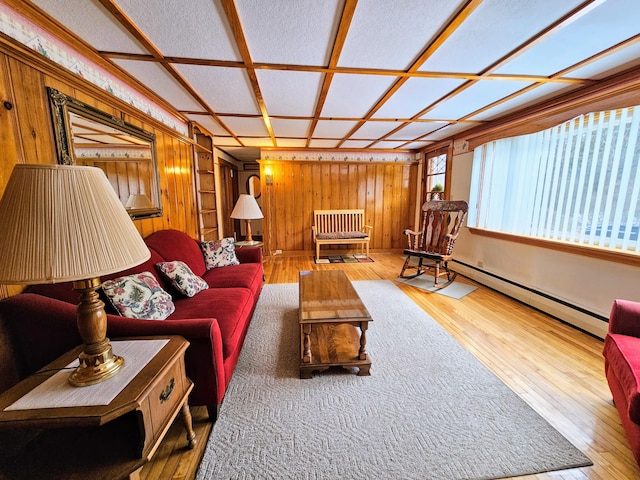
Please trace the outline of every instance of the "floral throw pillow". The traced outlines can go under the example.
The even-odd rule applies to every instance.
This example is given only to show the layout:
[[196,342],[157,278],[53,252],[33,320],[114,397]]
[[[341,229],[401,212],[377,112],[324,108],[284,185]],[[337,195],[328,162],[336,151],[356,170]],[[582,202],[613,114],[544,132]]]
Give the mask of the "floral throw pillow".
[[103,291],[120,315],[132,318],[155,320],[164,320],[174,311],[175,307],[169,294],[161,288],[158,282],[151,272],[142,272],[142,273],[126,276],[103,282],[102,287]]
[[203,253],[207,270],[215,268],[240,264],[236,256],[234,240],[232,237],[230,237],[219,240],[199,243]]
[[189,267],[184,262],[178,261],[173,261],[169,262],[163,262],[155,264],[156,267],[161,274],[168,279],[171,283],[179,292],[188,297],[192,297],[202,290],[209,288],[208,284],[201,278],[193,273]]

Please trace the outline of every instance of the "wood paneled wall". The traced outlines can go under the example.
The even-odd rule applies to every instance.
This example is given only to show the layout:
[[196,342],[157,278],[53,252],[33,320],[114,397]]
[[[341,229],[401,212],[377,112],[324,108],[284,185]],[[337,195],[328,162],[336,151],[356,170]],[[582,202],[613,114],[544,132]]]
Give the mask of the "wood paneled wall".
[[[171,228],[183,231],[197,239],[198,233],[193,183],[193,145],[189,139],[139,112],[123,102],[43,58],[20,51],[20,47],[0,42],[0,195],[2,194],[14,165],[20,163],[31,163],[44,164],[57,162],[52,125],[49,109],[46,87],[50,86],[110,114],[155,134],[163,211],[162,217],[134,221],[143,238],[160,229]],[[0,287],[0,299],[17,292],[20,287]]]
[[[260,161],[262,189],[261,203],[264,215],[263,226],[263,239],[265,243],[265,255],[278,249],[284,252],[300,252],[311,253],[314,249],[311,230],[314,209],[365,209],[365,222],[373,227],[370,247],[374,250],[383,251],[402,249],[405,245],[406,239],[402,232],[406,228],[414,228],[415,198],[418,165],[398,163],[356,163],[319,161],[313,162],[285,161]],[[273,185],[266,185],[266,167],[270,170],[273,177]],[[347,246],[335,246],[334,250],[346,251]],[[329,245],[322,250],[330,250]]]

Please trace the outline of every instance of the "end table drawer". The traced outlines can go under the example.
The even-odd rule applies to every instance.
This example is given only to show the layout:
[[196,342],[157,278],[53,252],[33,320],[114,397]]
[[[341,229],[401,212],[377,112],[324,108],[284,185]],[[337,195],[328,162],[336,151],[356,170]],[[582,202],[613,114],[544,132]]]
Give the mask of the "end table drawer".
[[153,389],[149,397],[151,417],[154,435],[163,428],[172,412],[175,412],[179,403],[183,401],[187,388],[184,382],[185,378],[184,368],[182,359],[180,357],[164,374],[162,378]]

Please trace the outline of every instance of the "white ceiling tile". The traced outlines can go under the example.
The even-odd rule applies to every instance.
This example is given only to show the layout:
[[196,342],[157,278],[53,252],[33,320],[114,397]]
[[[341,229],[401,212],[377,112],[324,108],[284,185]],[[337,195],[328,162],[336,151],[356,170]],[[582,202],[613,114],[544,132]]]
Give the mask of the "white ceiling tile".
[[420,68],[421,71],[454,72],[479,73],[552,23],[557,17],[566,14],[583,0],[549,0],[521,1],[485,0],[471,15]]
[[346,140],[341,146],[341,148],[364,148],[371,144],[371,141],[367,140]]
[[226,153],[234,158],[243,161],[247,161],[254,162],[260,158],[260,149],[251,147],[240,147],[236,148],[232,147],[224,147],[225,154]]
[[365,115],[391,85],[397,77],[353,74],[335,74],[321,113],[323,117],[361,117]]
[[408,67],[433,39],[444,23],[465,1],[457,0],[406,0],[390,2],[386,0],[366,0],[358,3],[339,62],[339,66],[403,70]]
[[350,139],[376,139],[387,134],[387,133],[401,125],[401,122],[392,122],[370,121],[363,125],[355,132],[351,135]]
[[415,142],[408,144],[403,147],[404,148],[412,150],[418,150],[424,148],[429,145],[433,143],[434,142]]
[[310,124],[310,120],[300,120],[286,119],[272,118],[271,123],[275,136],[280,137],[298,137],[305,138],[307,137]]
[[468,123],[459,123],[455,124],[451,124],[441,129],[428,134],[420,140],[430,141],[428,140],[438,140],[445,139],[465,130],[467,130],[476,125]]
[[415,122],[407,125],[397,132],[387,138],[390,140],[412,140],[420,137],[441,127],[447,123],[445,122]]
[[[139,54],[146,54],[150,53],[97,1],[74,0],[34,0],[33,2],[69,29],[77,34],[97,50],[112,51]],[[96,28],[97,24],[101,27]]]
[[195,90],[198,91],[215,113],[260,114],[250,82],[247,73],[242,69],[193,65],[175,65],[177,69]]
[[156,63],[119,59],[112,60],[135,78],[154,91],[161,97],[170,102],[173,106],[179,110],[188,110],[190,111],[203,110],[203,106],[194,99],[165,68]]
[[548,76],[560,71],[600,51],[616,44],[625,39],[638,33],[640,22],[640,11],[637,0],[616,0],[603,3],[585,15],[527,51],[495,72],[502,73],[516,73]]
[[411,118],[422,110],[427,106],[431,104],[463,83],[465,80],[453,79],[419,78],[409,78],[400,88],[373,116],[377,118]]
[[262,0],[235,0],[242,26],[253,62],[268,63],[323,66],[328,64],[344,0],[278,0],[276,4]]
[[237,135],[243,135],[255,137],[268,136],[270,135],[263,121],[262,117],[238,117],[220,116],[219,119]]
[[316,125],[313,135],[314,138],[343,138],[350,130],[356,126],[358,122],[354,121],[328,120],[319,120]]
[[245,146],[252,147],[274,147],[272,140],[268,137],[241,137],[240,139]]
[[578,78],[583,78],[599,80],[631,68],[640,65],[640,42],[636,44],[589,64],[581,68],[571,71],[567,76]]
[[204,115],[194,114],[187,114],[186,117],[190,120],[199,124],[210,132],[215,135],[220,135],[224,136],[230,134],[222,126],[209,115],[203,114]]
[[302,148],[306,146],[306,139],[290,138],[278,138],[277,141],[278,147],[289,148],[291,147]]
[[319,73],[307,72],[298,72],[271,70],[256,70],[260,88],[269,115],[278,115],[313,116],[321,85],[323,75]]
[[502,81],[495,80],[483,80],[476,83],[455,96],[447,100],[422,116],[423,119],[438,119],[457,120],[489,103],[496,101],[504,97],[529,85],[531,82]]
[[239,61],[241,57],[234,41],[232,32],[225,15],[220,0],[189,0],[188,5],[181,1],[151,0],[116,0],[116,2],[135,23],[141,28],[143,32],[165,56],[169,56]]
[[231,146],[240,146],[240,143],[233,137],[218,136],[214,136],[213,138],[213,142],[214,146],[226,146],[224,147]]
[[370,148],[377,149],[392,149],[400,147],[407,142],[399,141],[381,141],[371,146]]
[[339,141],[337,140],[314,139],[313,139],[310,142],[309,147],[312,148],[335,148]]

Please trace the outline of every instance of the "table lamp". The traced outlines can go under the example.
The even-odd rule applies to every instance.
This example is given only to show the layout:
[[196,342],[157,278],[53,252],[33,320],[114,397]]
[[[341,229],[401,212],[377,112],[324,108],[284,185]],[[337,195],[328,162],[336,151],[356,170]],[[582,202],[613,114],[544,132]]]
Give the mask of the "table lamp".
[[104,304],[99,298],[100,276],[118,272],[137,265],[150,258],[150,252],[104,173],[99,168],[73,165],[15,165],[0,203],[0,284],[37,284],[73,281],[73,288],[79,293],[80,301],[77,308],[77,326],[84,345],[79,357],[79,366],[70,374],[69,383],[75,386],[91,385],[110,378],[120,371],[124,363],[123,358],[114,354],[106,334],[107,326]]
[[254,197],[248,194],[241,194],[230,216],[231,218],[238,219],[244,219],[246,222],[246,242],[253,242],[250,222],[253,219],[260,219],[264,217]]

